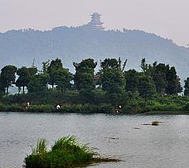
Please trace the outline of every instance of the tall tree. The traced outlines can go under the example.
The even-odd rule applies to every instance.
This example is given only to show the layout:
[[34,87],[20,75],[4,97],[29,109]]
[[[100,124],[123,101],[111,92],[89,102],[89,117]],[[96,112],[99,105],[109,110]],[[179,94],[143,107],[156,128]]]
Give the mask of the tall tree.
[[189,96],[189,77],[183,82],[185,83],[184,88],[185,88],[184,93],[185,96]]
[[70,73],[68,69],[63,68],[63,69],[64,70],[60,71],[58,79],[56,83],[57,83],[57,89],[61,91],[65,91],[71,88],[71,80],[73,79],[73,75]]
[[76,71],[74,78],[74,84],[76,88],[80,93],[83,97],[85,94],[86,99],[91,100],[93,99],[93,92],[95,88],[94,79],[94,70],[97,64],[98,63],[95,63],[93,59],[89,58],[89,59],[82,60],[82,62],[80,63],[74,63],[74,64]]
[[139,79],[138,90],[139,92],[141,97],[143,97],[145,102],[144,103],[146,108],[147,100],[147,99],[153,96],[153,95],[156,91],[154,82],[151,77],[152,76],[148,76],[142,75]]
[[176,71],[175,67],[172,67],[168,70],[166,78],[167,80],[167,84],[166,93],[172,95],[180,93],[182,90],[182,88],[180,84],[180,80],[176,73]]
[[129,91],[134,92],[138,90],[139,77],[141,76],[141,73],[136,71],[137,70],[132,69],[132,70],[125,71],[124,74],[126,81],[126,91]]
[[49,79],[49,75],[47,74],[37,74],[33,76],[28,85],[28,93],[43,93],[47,91],[48,89],[48,88],[47,84]]
[[125,85],[126,83],[124,75],[122,71],[119,67],[119,62],[115,59],[108,59],[110,58],[106,59],[101,63],[100,80],[102,87],[103,90],[106,91],[107,95],[111,98],[113,104],[114,103],[116,105],[119,98],[123,93],[125,90]]
[[35,67],[29,67],[28,70],[30,77],[30,78],[34,76],[37,72],[37,68]]
[[6,88],[6,94],[8,94],[8,89],[11,85],[15,83],[16,75],[17,68],[15,66],[11,65],[8,65],[4,67],[1,69],[1,79],[3,87]]
[[165,90],[167,86],[167,82],[166,75],[167,77],[168,67],[170,66],[165,66],[167,65],[161,63],[157,65],[157,62],[154,62],[153,67],[151,71],[151,75],[153,79],[156,86],[156,89],[157,93],[161,94],[165,94]]
[[27,68],[28,67],[23,67],[17,70],[17,75],[19,76],[16,82],[16,86],[20,87],[19,88],[19,91],[21,86],[23,89],[23,93],[25,93],[25,87],[28,87],[28,85],[33,76],[37,73],[37,68],[33,67]]
[[101,63],[101,67],[103,70],[104,71],[109,70],[107,69],[111,69],[118,70],[120,67],[120,62],[118,62],[118,60],[114,58],[110,59],[112,58],[107,58],[102,62]]
[[89,59],[82,60],[82,62],[78,64],[74,63],[75,69],[76,69],[76,73],[74,78],[74,82],[77,90],[85,89],[92,90],[95,88],[94,81],[94,70],[97,64],[97,63],[94,62],[94,60],[89,58]]
[[[61,74],[63,70],[63,66],[61,60],[57,58],[56,60],[52,60],[50,64],[47,68],[47,72],[49,75],[49,82],[48,82],[51,86],[52,84],[52,88],[54,91],[54,85],[56,85],[59,80],[60,74],[60,72]],[[44,71],[46,71],[45,69]]]
[[148,71],[149,67],[148,69],[148,63],[147,65],[146,61],[144,57],[141,61],[141,66],[142,72],[146,75]]
[[50,60],[46,60],[48,61],[42,62],[43,68],[42,66],[42,71],[43,73],[47,73],[48,68],[50,64]]
[[5,92],[5,89],[2,82],[1,77],[1,73],[0,75],[0,99],[2,97]]

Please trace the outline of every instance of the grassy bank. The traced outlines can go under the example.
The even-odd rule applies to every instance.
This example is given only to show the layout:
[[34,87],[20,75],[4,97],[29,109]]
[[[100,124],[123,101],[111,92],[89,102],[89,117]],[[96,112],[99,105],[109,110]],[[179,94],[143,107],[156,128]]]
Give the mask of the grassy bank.
[[[71,95],[66,98],[66,94],[63,100],[59,94],[53,94],[49,96],[42,99],[38,102],[37,101],[38,98],[35,99],[33,95],[30,97],[27,95],[18,95],[11,96],[4,98],[2,102],[0,102],[0,111],[5,112],[40,112],[49,113],[53,112],[64,113],[77,113],[84,114],[101,113],[110,114],[115,113],[116,106],[111,104],[110,102],[106,102],[99,99],[98,104],[96,101],[89,103],[77,101],[74,98],[72,102]],[[120,111],[121,114],[141,114],[139,113],[148,114],[188,114],[189,110],[189,97],[183,96],[156,96],[148,99],[146,104],[144,104],[144,99],[140,97],[131,98],[123,99],[117,102],[117,105],[121,105],[122,107]],[[56,104],[60,104],[60,109],[56,109]],[[26,102],[31,102],[29,107]],[[69,97],[69,101],[65,100]],[[41,101],[48,99],[48,101]]]
[[144,100],[140,98],[133,100],[128,100],[126,104],[123,109],[123,113],[128,114],[136,114],[140,113],[145,114],[183,114],[189,114],[189,98],[185,96],[157,96],[147,101],[146,107],[144,104]]
[[97,104],[99,105],[91,104],[62,104],[59,109],[56,109],[56,105],[49,104],[35,105],[31,105],[28,107],[24,104],[14,104],[10,105],[6,104],[0,104],[0,111],[3,112],[41,112],[48,113],[52,112],[65,113],[81,113],[85,114],[98,113],[112,113],[110,112],[114,111],[114,107],[112,105],[108,104]]
[[27,156],[25,159],[25,167],[28,168],[72,168],[82,166],[86,166],[92,163],[120,161],[117,159],[101,158],[93,151],[88,148],[88,146],[84,145],[80,145],[76,140],[74,136],[70,136],[68,137],[64,137],[56,141],[54,145],[52,146],[50,150],[47,150],[46,141],[43,139],[38,142],[36,147],[32,150],[32,154]]
[[[108,114],[115,114],[115,108],[115,107],[109,104],[101,104],[97,105],[91,104],[64,104],[60,106],[60,109],[56,109],[56,105],[47,104],[43,105],[32,105],[28,107],[26,105],[14,104],[10,105],[0,104],[0,112],[29,112],[50,113],[68,113],[89,114],[101,113]],[[120,111],[120,113],[116,113],[117,114],[149,114],[147,115],[154,114],[168,114],[172,115],[177,114],[175,115],[182,114],[189,114],[189,103],[184,105],[170,104],[172,105],[162,104],[157,104],[153,105],[148,105],[147,107],[132,105],[123,107]]]

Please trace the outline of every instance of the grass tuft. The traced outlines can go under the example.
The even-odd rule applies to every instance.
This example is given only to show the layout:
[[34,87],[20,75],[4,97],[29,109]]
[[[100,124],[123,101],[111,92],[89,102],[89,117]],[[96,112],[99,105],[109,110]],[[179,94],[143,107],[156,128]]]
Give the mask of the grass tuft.
[[94,151],[90,150],[88,146],[84,145],[80,145],[76,140],[75,136],[69,136],[58,139],[55,143],[51,148],[51,150],[47,151],[46,145],[46,141],[43,139],[38,141],[37,146],[32,150],[32,154],[27,156],[25,159],[25,167],[28,168],[72,168],[80,166],[86,166],[93,163],[106,162],[116,162],[120,160],[107,158],[94,157],[97,155]]
[[158,126],[160,122],[156,121],[153,121],[152,124],[154,126]]

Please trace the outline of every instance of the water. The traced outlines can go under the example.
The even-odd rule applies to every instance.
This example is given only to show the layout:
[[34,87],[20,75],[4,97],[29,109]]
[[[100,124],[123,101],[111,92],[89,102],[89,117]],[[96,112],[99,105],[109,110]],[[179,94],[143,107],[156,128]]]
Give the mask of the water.
[[[97,152],[101,153],[102,156],[119,158],[123,161],[116,163],[104,163],[88,166],[90,168],[169,168],[185,168],[189,166],[189,116],[182,115],[168,116],[164,115],[148,116],[139,115],[127,116],[97,114],[91,115],[63,114],[11,113],[0,113],[0,168],[22,168],[24,157],[31,152],[31,146],[35,146],[38,139],[40,138],[44,138],[48,141],[49,147],[54,143],[54,141],[61,137],[69,135],[75,135],[80,142],[85,144],[88,143],[90,147],[98,148]],[[158,126],[142,125],[150,123],[155,120],[164,122]]]

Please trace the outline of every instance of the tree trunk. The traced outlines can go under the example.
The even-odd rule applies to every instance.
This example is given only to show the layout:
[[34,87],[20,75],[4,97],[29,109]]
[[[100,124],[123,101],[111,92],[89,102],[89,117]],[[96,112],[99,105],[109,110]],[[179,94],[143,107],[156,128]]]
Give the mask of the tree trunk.
[[23,87],[23,94],[25,94],[24,85]]
[[6,90],[7,93],[6,94],[8,95],[8,85],[6,89],[7,89],[7,92]]
[[52,90],[54,93],[54,84],[52,84]]
[[145,109],[147,105],[147,96],[145,94]]

